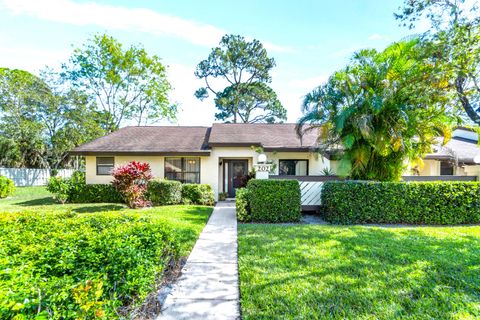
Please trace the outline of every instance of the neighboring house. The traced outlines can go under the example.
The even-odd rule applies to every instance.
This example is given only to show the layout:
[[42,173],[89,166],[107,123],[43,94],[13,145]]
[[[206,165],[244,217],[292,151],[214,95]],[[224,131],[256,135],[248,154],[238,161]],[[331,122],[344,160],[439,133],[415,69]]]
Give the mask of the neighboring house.
[[419,168],[410,174],[414,174],[422,176],[436,176],[440,175],[445,176],[451,175],[460,176],[480,176],[480,148],[478,144],[478,134],[472,130],[461,127],[453,131],[452,139],[448,141],[445,146],[438,145],[434,147],[435,152],[427,155],[424,159],[424,164],[423,168]]
[[317,136],[314,131],[300,139],[296,135],[295,124],[213,124],[212,127],[168,126],[126,127],[106,136],[80,146],[73,150],[71,154],[86,156],[86,183],[109,183],[112,178],[109,173],[114,166],[127,163],[134,160],[150,163],[153,176],[188,183],[207,183],[213,187],[215,194],[226,192],[231,197],[235,197],[235,189],[243,185],[245,176],[257,162],[259,151],[254,149],[260,147],[274,165],[272,175],[320,175],[323,168],[330,167],[329,160],[314,151]]
[[[178,126],[166,126],[126,127],[106,136],[80,146],[73,150],[71,154],[86,156],[86,183],[109,183],[112,179],[110,172],[114,166],[134,161],[148,162],[155,177],[176,180],[186,183],[207,183],[213,187],[215,194],[226,192],[231,197],[235,197],[235,190],[243,185],[245,175],[252,170],[262,149],[272,166],[274,175],[320,176],[324,168],[336,169],[336,161],[330,159],[330,155],[320,156],[315,151],[317,135],[313,130],[300,140],[295,131],[295,124],[213,124],[212,127]],[[465,129],[455,130],[454,138],[445,147],[437,147],[437,152],[426,156],[424,168],[415,172],[421,175],[480,175],[480,167],[474,163],[474,157],[480,153],[480,149],[476,143],[476,134]]]

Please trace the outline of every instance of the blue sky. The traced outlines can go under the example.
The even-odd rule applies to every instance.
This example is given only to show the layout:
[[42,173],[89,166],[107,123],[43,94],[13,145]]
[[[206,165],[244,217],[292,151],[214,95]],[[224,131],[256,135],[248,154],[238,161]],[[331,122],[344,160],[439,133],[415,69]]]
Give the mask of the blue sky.
[[349,0],[245,1],[157,1],[135,1],[25,0],[0,0],[0,67],[22,68],[35,73],[45,65],[57,67],[68,59],[73,47],[78,46],[96,32],[106,32],[125,44],[142,43],[149,53],[158,55],[169,68],[169,78],[174,88],[171,94],[171,100],[180,103],[177,125],[210,125],[214,120],[215,107],[212,100],[201,102],[193,97],[194,91],[203,84],[193,74],[196,64],[207,56],[224,33],[237,34],[260,40],[278,64],[272,73],[273,80],[272,85],[288,112],[288,122],[295,122],[301,114],[300,107],[302,96],[321,83],[334,71],[343,67],[353,52],[363,48],[383,48],[413,32],[399,26],[393,15],[403,0]]

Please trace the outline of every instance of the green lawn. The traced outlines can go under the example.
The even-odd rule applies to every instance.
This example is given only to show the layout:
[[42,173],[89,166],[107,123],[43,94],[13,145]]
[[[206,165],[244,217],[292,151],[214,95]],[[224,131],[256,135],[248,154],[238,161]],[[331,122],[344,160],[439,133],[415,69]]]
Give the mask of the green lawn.
[[36,211],[55,210],[60,212],[71,211],[81,213],[90,213],[102,211],[115,211],[125,209],[126,206],[119,204],[100,203],[94,204],[60,204],[54,201],[51,193],[48,192],[45,187],[17,187],[13,196],[5,199],[0,199],[0,212],[18,212],[27,210],[30,211]]
[[180,239],[182,255],[187,256],[191,250],[210,215],[213,209],[206,206],[185,205],[158,207],[136,210],[128,209],[124,204],[106,203],[78,204],[60,204],[54,201],[51,194],[47,191],[45,187],[18,187],[12,197],[0,199],[0,215],[4,212],[47,212],[62,213],[66,212],[83,213],[94,213],[114,211],[131,212],[139,212],[153,216],[157,219],[164,219],[176,232],[176,236]]
[[357,226],[303,225],[289,226],[245,224],[239,226],[239,264],[242,314],[245,319],[480,319],[480,226],[458,227],[436,227],[388,228]]

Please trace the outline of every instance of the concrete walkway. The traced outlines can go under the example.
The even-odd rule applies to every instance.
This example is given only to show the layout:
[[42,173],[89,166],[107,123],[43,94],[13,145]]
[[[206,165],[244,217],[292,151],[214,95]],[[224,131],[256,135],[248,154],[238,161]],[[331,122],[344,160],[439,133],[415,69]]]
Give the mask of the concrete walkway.
[[219,202],[215,207],[211,216],[194,247],[182,271],[182,275],[174,285],[170,295],[166,299],[162,309],[162,313],[156,320],[173,319],[240,319],[239,304],[237,245],[237,225],[235,211],[235,203],[229,202]]

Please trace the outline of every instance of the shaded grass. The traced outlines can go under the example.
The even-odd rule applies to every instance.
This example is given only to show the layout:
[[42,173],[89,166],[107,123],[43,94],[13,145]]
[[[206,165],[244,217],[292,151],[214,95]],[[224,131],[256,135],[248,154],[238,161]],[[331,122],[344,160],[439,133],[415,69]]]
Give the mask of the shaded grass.
[[128,209],[125,205],[114,203],[70,204],[60,204],[55,201],[45,187],[17,187],[13,196],[5,199],[0,199],[0,215],[4,212],[43,212],[64,213],[68,212],[83,213],[96,213],[112,211],[133,212],[140,212],[158,219],[162,219],[172,227],[181,243],[181,256],[186,256],[191,250],[212,211],[212,207],[192,205],[183,205],[156,207],[137,210]]
[[480,226],[462,227],[382,228],[358,226],[349,227],[339,226],[302,225],[292,226],[256,225],[239,225],[239,264],[242,313],[245,319],[466,319],[480,318]]
[[20,212],[25,211],[34,212],[49,211],[66,212],[71,211],[81,213],[85,213],[107,211],[115,211],[124,209],[126,206],[118,203],[112,204],[101,203],[87,204],[60,204],[55,201],[45,187],[17,187],[13,196],[5,199],[0,199],[0,212]]

